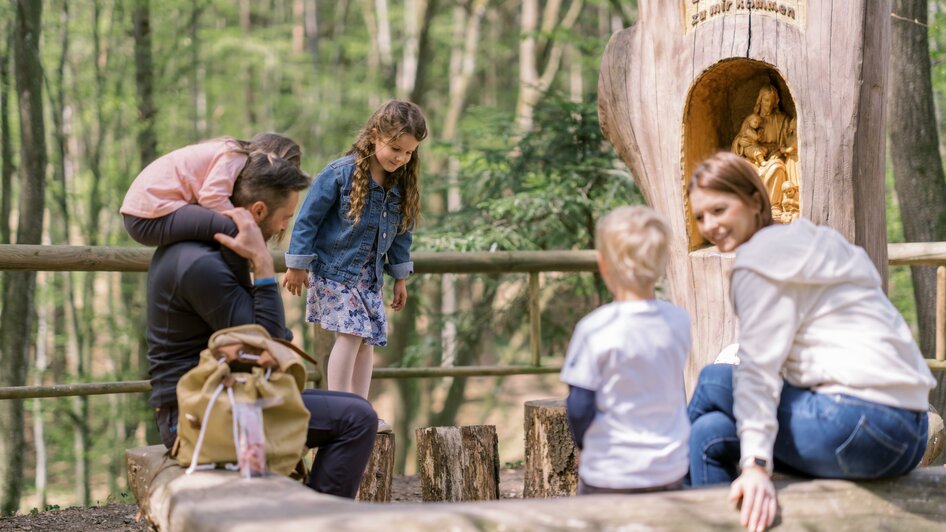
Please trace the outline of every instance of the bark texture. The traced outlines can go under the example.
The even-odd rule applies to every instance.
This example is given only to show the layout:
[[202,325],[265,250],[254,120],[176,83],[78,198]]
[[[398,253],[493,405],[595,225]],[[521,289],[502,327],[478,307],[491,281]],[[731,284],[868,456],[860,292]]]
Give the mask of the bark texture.
[[560,399],[529,401],[525,403],[525,463],[524,498],[544,498],[576,495],[578,486],[578,473],[579,451],[575,445],[567,424],[565,401]]
[[495,500],[499,498],[499,474],[498,441],[495,426],[481,425],[477,426],[420,428],[416,430],[418,473],[421,479],[423,501],[445,501],[449,502]]
[[395,434],[377,434],[373,450],[360,484],[356,499],[365,502],[390,502],[395,459]]

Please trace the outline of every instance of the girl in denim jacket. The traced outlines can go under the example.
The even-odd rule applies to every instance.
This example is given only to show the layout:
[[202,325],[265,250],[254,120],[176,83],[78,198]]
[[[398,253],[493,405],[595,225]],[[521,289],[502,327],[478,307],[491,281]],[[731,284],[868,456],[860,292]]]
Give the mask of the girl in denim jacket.
[[[383,346],[387,344],[386,319],[381,289],[384,271],[395,279],[391,308],[398,312],[407,300],[406,279],[413,271],[410,253],[413,227],[419,213],[419,161],[418,146],[427,136],[426,122],[422,112],[414,103],[392,100],[380,107],[370,118],[345,157],[332,162],[315,179],[294,226],[286,259],[288,270],[282,285],[293,295],[301,295],[303,284],[307,289],[306,320],[336,333],[336,340],[328,360],[328,390],[351,392],[367,398],[373,365],[374,345]],[[378,431],[390,432],[390,426],[382,420]]]

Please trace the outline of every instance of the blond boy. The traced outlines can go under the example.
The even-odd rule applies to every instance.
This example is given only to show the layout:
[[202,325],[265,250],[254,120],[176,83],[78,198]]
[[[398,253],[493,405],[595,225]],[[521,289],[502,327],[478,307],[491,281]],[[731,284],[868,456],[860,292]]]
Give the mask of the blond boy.
[[688,468],[688,440],[690,427],[687,416],[683,374],[691,344],[690,321],[685,311],[655,297],[655,286],[664,273],[668,260],[669,229],[664,221],[651,209],[644,207],[621,207],[604,216],[597,224],[596,242],[599,270],[614,300],[590,313],[578,323],[571,339],[561,380],[570,386],[567,406],[568,420],[576,443],[582,450],[579,472],[579,493],[627,493],[673,489],[680,486]]

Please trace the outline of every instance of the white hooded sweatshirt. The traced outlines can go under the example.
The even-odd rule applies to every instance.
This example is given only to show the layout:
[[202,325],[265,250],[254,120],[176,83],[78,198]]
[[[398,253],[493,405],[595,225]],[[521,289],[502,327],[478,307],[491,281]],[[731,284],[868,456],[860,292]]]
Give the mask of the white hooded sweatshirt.
[[739,365],[734,370],[734,411],[743,455],[767,459],[771,464],[774,441],[778,429],[776,412],[784,379],[793,385],[828,394],[845,394],[880,404],[917,411],[926,411],[929,391],[936,385],[904,319],[881,290],[881,278],[864,250],[847,242],[837,231],[800,219],[789,225],[775,225],[762,229],[736,250],[731,281],[731,297],[739,322]]

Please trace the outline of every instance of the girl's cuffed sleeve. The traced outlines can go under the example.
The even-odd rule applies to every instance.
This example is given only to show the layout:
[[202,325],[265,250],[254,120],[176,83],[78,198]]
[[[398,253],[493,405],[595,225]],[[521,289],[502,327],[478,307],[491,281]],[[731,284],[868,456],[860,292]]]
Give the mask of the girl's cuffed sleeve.
[[317,177],[312,184],[303,203],[293,229],[288,250],[285,256],[287,268],[306,269],[317,258],[315,252],[315,240],[317,236],[320,224],[339,197],[340,185],[337,174],[332,166],[327,166]]
[[405,279],[413,273],[414,269],[414,264],[411,260],[412,229],[396,235],[386,255],[386,261],[384,267],[385,272],[395,279]]

